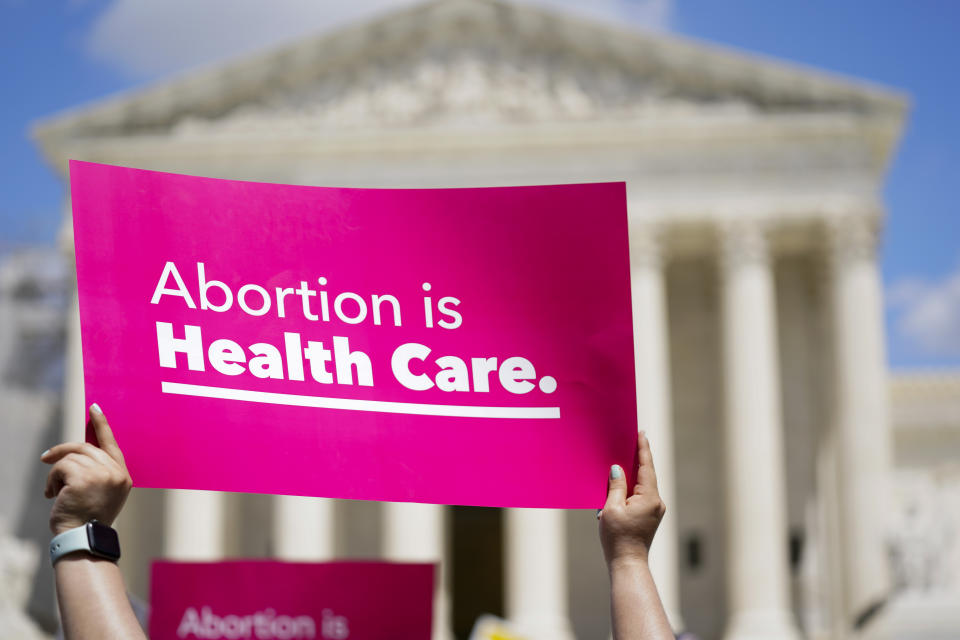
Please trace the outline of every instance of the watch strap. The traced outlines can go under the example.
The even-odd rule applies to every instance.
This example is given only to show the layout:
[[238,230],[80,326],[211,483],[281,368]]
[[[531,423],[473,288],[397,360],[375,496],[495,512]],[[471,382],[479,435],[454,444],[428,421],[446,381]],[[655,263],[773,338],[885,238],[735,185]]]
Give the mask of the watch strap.
[[83,551],[92,552],[90,545],[86,524],[66,531],[57,535],[51,540],[50,547],[50,555],[51,563],[54,564],[62,557],[68,554],[78,551]]

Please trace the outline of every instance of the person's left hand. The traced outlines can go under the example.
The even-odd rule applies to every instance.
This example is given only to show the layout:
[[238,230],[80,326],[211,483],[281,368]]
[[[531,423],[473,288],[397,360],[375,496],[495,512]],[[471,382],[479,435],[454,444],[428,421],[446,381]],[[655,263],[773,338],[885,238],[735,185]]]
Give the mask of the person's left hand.
[[608,566],[612,568],[615,563],[639,561],[646,562],[655,533],[666,511],[666,507],[659,494],[651,449],[645,433],[641,432],[638,438],[638,451],[639,465],[636,481],[629,493],[627,482],[623,469],[615,464],[611,469],[608,481],[608,496],[605,505],[598,515],[601,542]]
[[126,467],[122,453],[102,412],[94,403],[90,408],[89,415],[95,431],[99,447],[89,443],[71,442],[56,445],[42,454],[41,460],[53,466],[48,475],[45,492],[46,498],[55,498],[49,521],[52,532],[56,534],[81,526],[94,519],[110,526],[119,513],[132,486],[132,481]]

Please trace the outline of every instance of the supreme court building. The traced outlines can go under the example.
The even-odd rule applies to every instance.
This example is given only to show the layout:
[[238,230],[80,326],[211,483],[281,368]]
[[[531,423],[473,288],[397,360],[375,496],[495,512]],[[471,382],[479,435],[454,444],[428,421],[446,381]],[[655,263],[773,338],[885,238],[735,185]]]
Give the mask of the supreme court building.
[[[659,34],[649,34],[498,0],[433,1],[273,51],[178,77],[48,119],[34,133],[47,158],[65,177],[68,158],[207,176],[328,186],[383,187],[453,187],[625,180],[628,186],[639,426],[649,433],[668,510],[651,557],[661,594],[674,624],[707,639],[847,638],[874,633],[877,607],[891,594],[885,516],[891,455],[880,279],[875,251],[885,216],[879,193],[905,118],[904,97],[861,82]],[[149,558],[204,559],[244,556],[305,560],[357,557],[442,561],[435,639],[463,638],[479,612],[500,613],[534,640],[601,639],[609,634],[608,587],[593,512],[484,509],[186,491],[135,490],[118,524],[124,547],[123,567],[132,591],[145,598]],[[82,439],[83,387],[77,314],[70,325],[64,438]]]

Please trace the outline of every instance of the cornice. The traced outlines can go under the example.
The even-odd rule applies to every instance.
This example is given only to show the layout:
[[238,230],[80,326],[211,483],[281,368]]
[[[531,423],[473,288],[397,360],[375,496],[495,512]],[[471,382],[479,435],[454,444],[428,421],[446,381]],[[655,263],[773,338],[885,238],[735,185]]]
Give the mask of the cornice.
[[874,154],[870,136],[885,136],[890,129],[879,122],[875,133],[846,114],[803,114],[744,117],[705,113],[611,121],[603,118],[577,122],[499,123],[482,126],[434,125],[400,128],[369,127],[345,129],[318,129],[303,121],[273,121],[271,126],[232,128],[193,126],[170,132],[143,132],[139,134],[95,135],[70,138],[45,146],[49,162],[64,174],[68,157],[119,163],[123,157],[194,158],[229,156],[240,160],[247,156],[297,158],[356,157],[411,153],[418,154],[482,152],[501,153],[574,153],[580,156],[601,150],[605,153],[620,150],[630,156],[629,164],[643,172],[644,167],[661,167],[662,172],[684,174],[708,171],[712,165],[723,172],[748,171],[757,175],[781,170],[796,174],[801,163],[812,170],[860,171],[879,184],[885,158]]
[[[894,372],[890,374],[889,385],[891,396],[894,401],[916,401],[921,402],[936,399],[952,399],[960,403],[960,369],[946,369],[940,370],[913,372]],[[960,414],[957,419],[960,424]]]
[[890,375],[889,390],[892,414],[892,424],[895,429],[947,429],[960,434],[960,369],[948,369],[937,371],[909,372],[894,372]]

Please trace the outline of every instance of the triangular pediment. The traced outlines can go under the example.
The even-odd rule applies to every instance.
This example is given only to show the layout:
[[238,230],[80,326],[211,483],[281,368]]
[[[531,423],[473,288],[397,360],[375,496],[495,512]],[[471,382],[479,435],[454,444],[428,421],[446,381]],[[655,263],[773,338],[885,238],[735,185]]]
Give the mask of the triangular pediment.
[[896,93],[785,64],[737,53],[665,35],[633,31],[544,9],[494,0],[445,0],[429,2],[274,51],[187,75],[48,120],[36,129],[44,144],[60,139],[181,131],[193,128],[226,130],[286,126],[309,130],[425,126],[464,123],[517,123],[631,119],[687,113],[759,113],[840,111],[861,114],[902,113],[906,101]]

